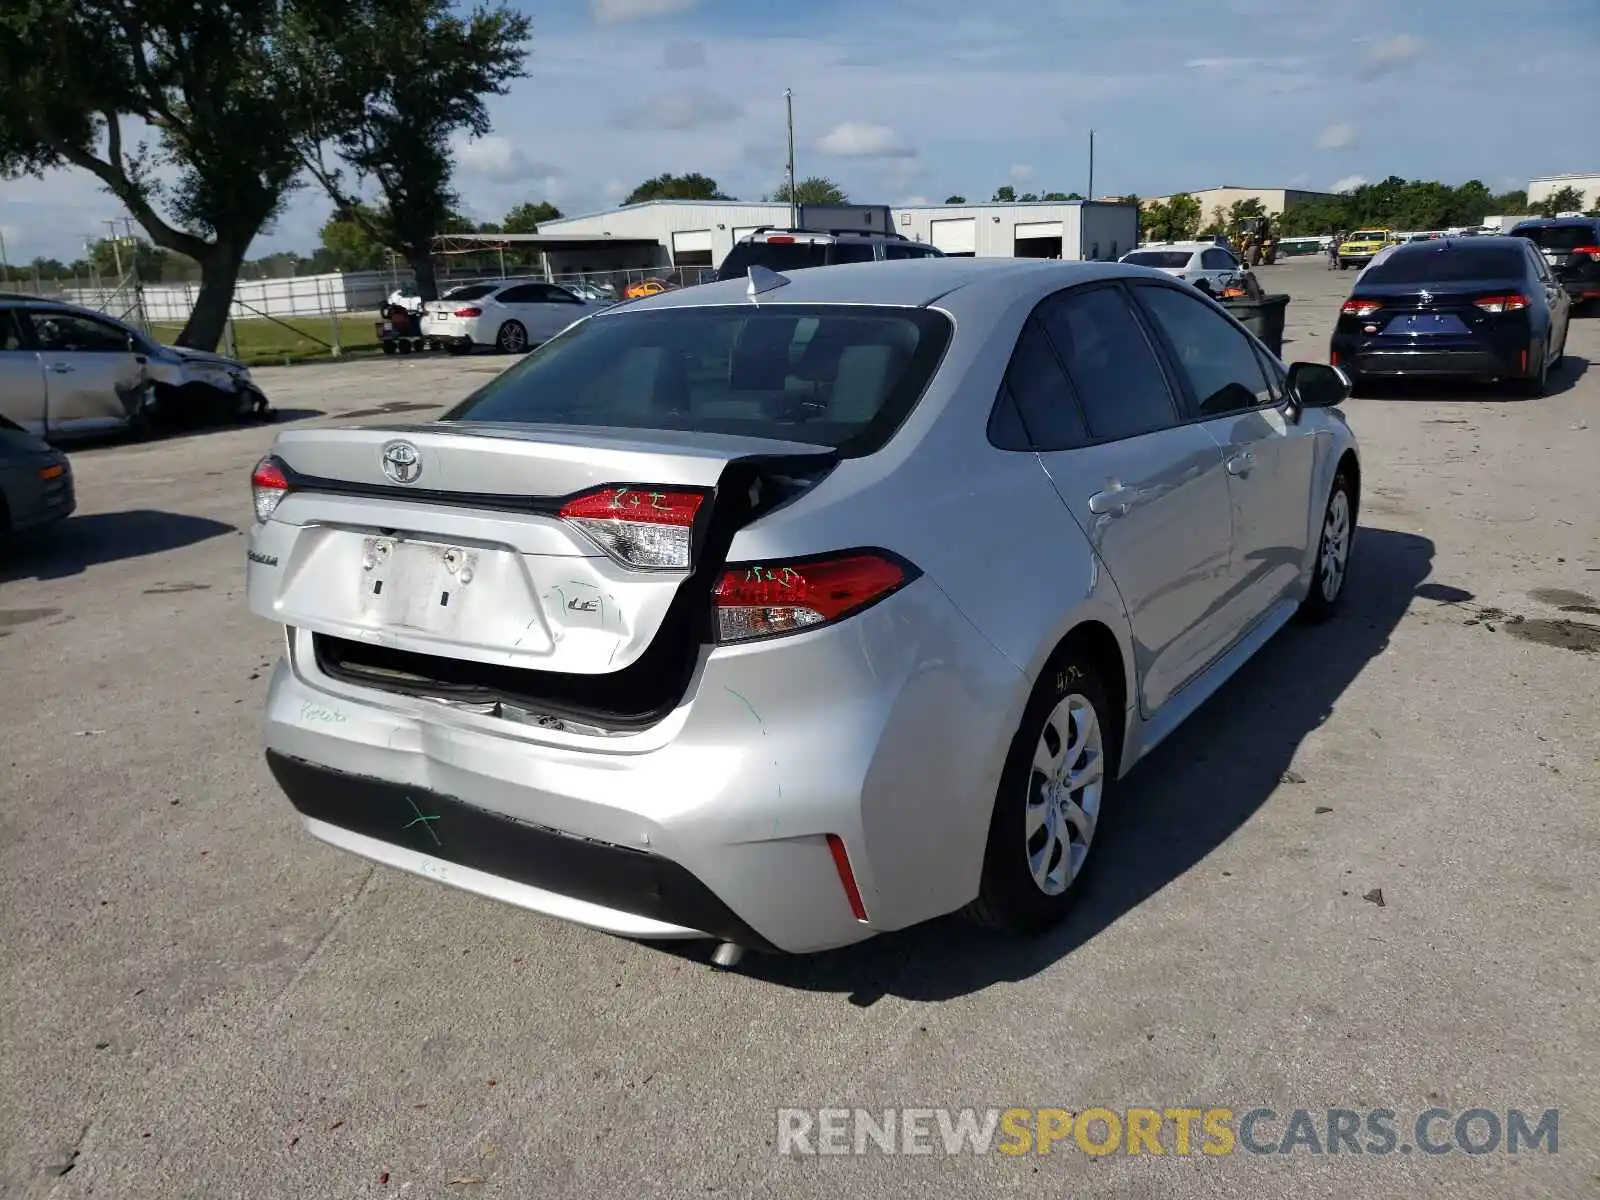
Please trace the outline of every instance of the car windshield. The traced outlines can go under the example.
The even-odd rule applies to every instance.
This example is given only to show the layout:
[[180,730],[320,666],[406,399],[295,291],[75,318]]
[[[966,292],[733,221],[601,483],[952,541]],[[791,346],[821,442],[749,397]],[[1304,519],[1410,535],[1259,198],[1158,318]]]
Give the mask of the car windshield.
[[1387,236],[1387,232],[1379,230],[1358,230],[1349,235],[1349,240],[1354,241],[1373,241],[1384,240]]
[[713,433],[802,442],[866,454],[883,443],[915,405],[935,371],[953,330],[947,317],[930,310],[853,305],[743,305],[615,312],[575,325],[464,400],[443,420]]
[[478,284],[466,285],[449,290],[441,296],[441,300],[471,300],[485,297],[498,288],[501,284]]
[[719,269],[719,279],[744,277],[750,265],[758,265],[777,272],[853,262],[873,261],[875,256],[872,244],[865,242],[846,243],[810,242],[778,243],[767,241],[747,241],[735,245]]
[[1192,251],[1141,251],[1128,254],[1123,260],[1125,263],[1155,268],[1186,268],[1192,257]]
[[1370,267],[1361,280],[1365,284],[1429,284],[1498,279],[1513,279],[1522,277],[1526,263],[1525,252],[1514,247],[1500,246],[1468,246],[1443,242],[1436,245],[1398,252]]
[[1515,230],[1514,235],[1531,241],[1542,249],[1568,253],[1579,247],[1600,245],[1600,230],[1593,226],[1568,225],[1539,227]]

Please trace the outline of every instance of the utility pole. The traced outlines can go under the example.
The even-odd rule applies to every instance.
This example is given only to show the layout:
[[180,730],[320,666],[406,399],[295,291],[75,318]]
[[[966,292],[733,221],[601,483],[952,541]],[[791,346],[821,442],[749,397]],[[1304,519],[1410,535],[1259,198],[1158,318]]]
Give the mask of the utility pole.
[[1089,132],[1088,177],[1088,188],[1086,199],[1090,201],[1094,200],[1094,132],[1091,128]]
[[120,288],[124,274],[120,252],[120,244],[115,220],[107,220],[103,222],[107,227],[114,258],[114,262],[118,278],[118,287]]
[[788,145],[788,175],[790,195],[791,227],[799,227],[799,206],[796,188],[796,173],[792,89],[785,89],[787,115]]
[[3,230],[0,230],[0,283],[9,284],[9,269],[5,246]]

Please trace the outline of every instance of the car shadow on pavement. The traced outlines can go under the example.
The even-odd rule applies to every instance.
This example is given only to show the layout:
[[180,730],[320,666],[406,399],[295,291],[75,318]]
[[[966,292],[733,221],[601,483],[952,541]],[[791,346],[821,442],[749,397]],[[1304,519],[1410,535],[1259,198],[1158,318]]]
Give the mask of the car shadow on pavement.
[[[887,994],[923,1002],[946,1000],[1035,975],[1069,955],[1177,878],[1200,866],[1211,852],[1233,835],[1283,784],[1302,739],[1329,719],[1342,695],[1370,660],[1382,652],[1431,571],[1433,543],[1418,535],[1361,526],[1344,606],[1337,617],[1317,628],[1291,623],[1188,721],[1123,780],[1077,906],[1061,927],[1036,939],[1012,938],[980,929],[959,917],[946,918],[840,950],[809,956],[746,955],[739,972],[787,988],[846,993],[856,1006],[870,1005]],[[1313,779],[1292,803],[1316,794]]]
[[1477,403],[1535,403],[1573,390],[1590,369],[1590,360],[1568,351],[1560,366],[1550,371],[1545,396],[1536,399],[1520,394],[1514,381],[1483,382],[1435,378],[1393,379],[1376,378],[1363,380],[1357,391],[1361,399]]
[[235,532],[235,527],[212,519],[152,510],[133,511],[75,516],[25,538],[0,561],[0,583],[29,578],[46,581],[79,575],[89,566],[146,556],[185,547],[211,538]]

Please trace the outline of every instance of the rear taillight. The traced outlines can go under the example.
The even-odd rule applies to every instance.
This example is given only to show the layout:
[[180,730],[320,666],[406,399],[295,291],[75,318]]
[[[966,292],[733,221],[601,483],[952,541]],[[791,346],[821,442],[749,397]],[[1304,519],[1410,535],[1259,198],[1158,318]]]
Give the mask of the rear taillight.
[[460,318],[473,318],[481,316],[483,312],[482,308],[471,306],[466,306],[454,310],[453,316]]
[[1346,300],[1341,307],[1342,314],[1357,317],[1366,317],[1378,311],[1382,307],[1380,303],[1374,299],[1353,297]]
[[1574,249],[1571,253],[1578,255],[1587,255],[1593,261],[1600,262],[1600,246],[1581,246]]
[[705,498],[702,492],[651,488],[647,486],[610,486],[569,499],[559,510],[560,517],[579,527],[608,555],[626,565],[641,568],[687,570],[692,564],[692,537],[694,524]]
[[786,245],[795,243],[795,238],[791,236],[769,236],[766,240],[768,244],[782,244]]
[[251,488],[257,521],[263,523],[269,520],[282,498],[287,494],[290,485],[284,468],[280,461],[270,455],[256,464],[251,477]]
[[883,551],[861,550],[815,559],[729,565],[713,593],[719,643],[737,643],[798,632],[845,618],[889,596],[917,577],[917,569]]
[[1528,297],[1520,294],[1506,294],[1483,297],[1474,301],[1474,305],[1487,312],[1498,313],[1526,310],[1530,304]]

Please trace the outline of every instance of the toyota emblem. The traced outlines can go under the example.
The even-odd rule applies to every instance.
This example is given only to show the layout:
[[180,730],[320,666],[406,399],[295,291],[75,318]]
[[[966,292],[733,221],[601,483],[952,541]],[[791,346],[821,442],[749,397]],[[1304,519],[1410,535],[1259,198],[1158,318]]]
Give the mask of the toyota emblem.
[[410,484],[417,480],[422,472],[422,465],[420,453],[414,445],[405,441],[391,441],[384,446],[381,453],[382,468],[385,475],[394,482],[402,484]]

